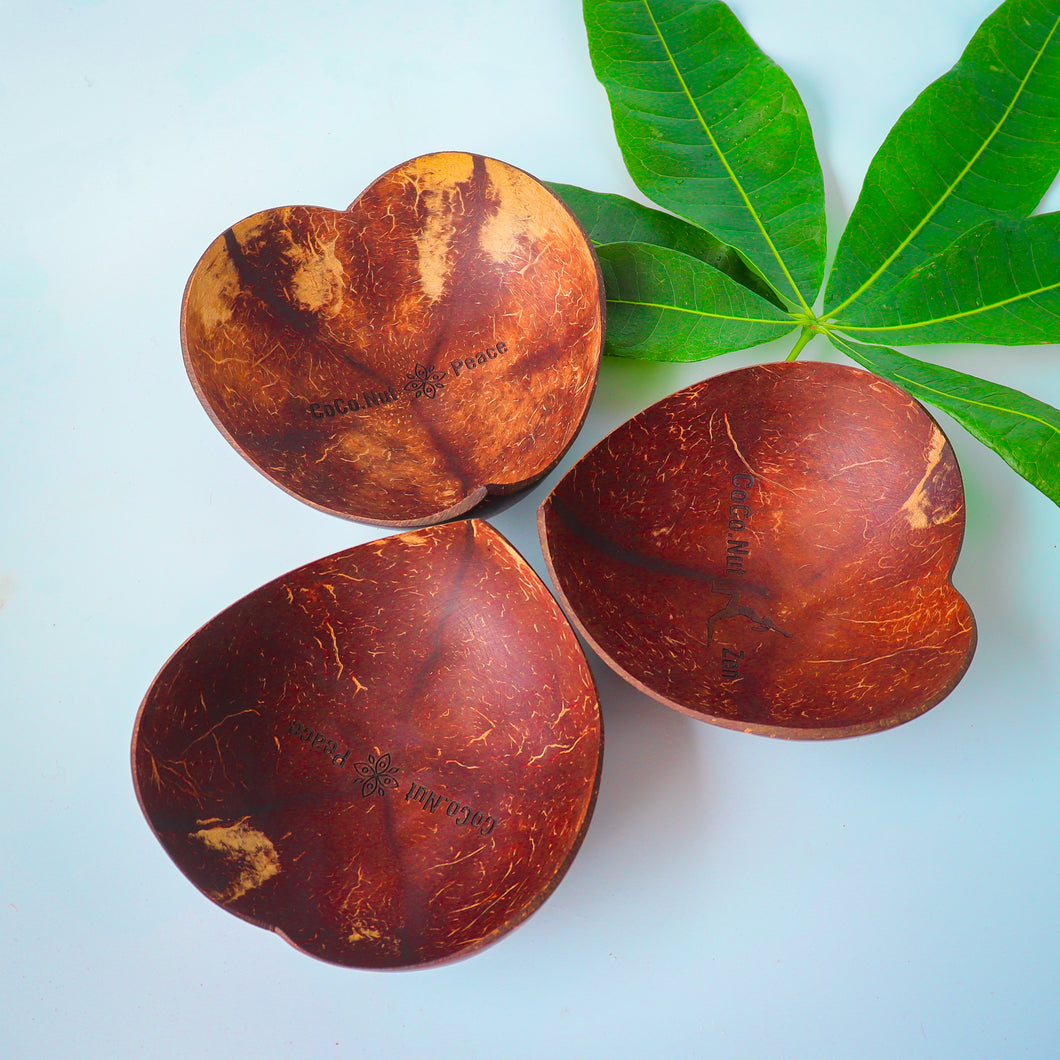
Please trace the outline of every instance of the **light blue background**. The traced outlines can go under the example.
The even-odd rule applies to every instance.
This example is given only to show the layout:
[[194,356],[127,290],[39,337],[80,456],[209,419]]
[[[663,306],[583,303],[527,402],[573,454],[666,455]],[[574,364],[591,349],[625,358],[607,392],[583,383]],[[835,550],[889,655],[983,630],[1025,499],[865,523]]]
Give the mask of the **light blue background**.
[[[300,202],[340,208],[389,166],[429,150],[460,149],[495,155],[544,178],[632,194],[587,54],[575,0],[349,0],[339,4],[8,0],[0,40],[0,109],[3,115],[0,442],[0,792],[1,1054],[12,1057],[383,1057],[388,1058],[669,1057],[894,1060],[1059,1056],[1060,816],[1060,512],[943,416],[966,476],[969,530],[955,580],[979,619],[980,647],[966,679],[942,705],[897,731],[822,745],[771,741],[718,729],[667,711],[597,665],[609,742],[598,808],[582,852],[554,896],[520,929],[477,957],[436,970],[375,975],[321,964],[211,905],[174,868],[143,822],[131,786],[127,751],[136,707],[159,667],[185,636],[241,595],[297,565],[381,534],[301,506],[251,469],[214,430],[185,379],[178,338],[178,308],[186,277],[208,243],[229,224],[262,208]],[[954,61],[993,0],[734,0],[745,26],[796,81],[814,121],[837,235],[875,148],[913,96]],[[571,461],[628,416],[686,383],[744,364],[785,356],[790,342],[691,367],[606,362],[590,420],[562,467],[494,523],[542,571],[534,510]],[[1026,350],[937,349],[937,358],[1060,403],[1060,364],[1052,347]]]

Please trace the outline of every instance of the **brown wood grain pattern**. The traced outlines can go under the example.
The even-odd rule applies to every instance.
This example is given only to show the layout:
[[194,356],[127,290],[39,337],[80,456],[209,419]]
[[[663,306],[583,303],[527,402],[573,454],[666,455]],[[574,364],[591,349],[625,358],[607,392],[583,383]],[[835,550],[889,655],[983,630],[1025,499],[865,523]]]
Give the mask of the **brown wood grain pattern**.
[[413,967],[469,955],[518,925],[553,891],[581,843],[595,802],[601,765],[602,733],[598,698],[583,653],[565,617],[533,570],[490,525],[473,519],[405,533],[318,560],[272,581],[222,612],[191,637],[166,664],[143,700],[133,739],[134,782],[143,811],[165,850],[195,885],[229,912],[276,931],[306,953],[335,963],[370,968]]
[[449,152],[415,158],[378,178],[345,212],[303,205],[264,210],[234,225],[212,243],[190,276],[181,313],[185,363],[197,394],[222,433],[249,461],[278,485],[315,507],[365,522],[399,526],[428,525],[467,512],[486,496],[515,492],[545,475],[565,452],[584,420],[595,386],[603,339],[602,281],[591,244],[569,210],[542,183],[504,162],[473,154]]
[[964,674],[975,647],[972,611],[950,582],[965,523],[963,486],[954,454],[937,423],[906,392],[858,368],[802,361],[743,368],[688,387],[634,417],[602,441],[572,468],[541,507],[539,519],[549,570],[574,621],[609,664],[638,687],[670,706],[724,726],[772,736],[820,738],[870,733],[908,720],[944,699]]

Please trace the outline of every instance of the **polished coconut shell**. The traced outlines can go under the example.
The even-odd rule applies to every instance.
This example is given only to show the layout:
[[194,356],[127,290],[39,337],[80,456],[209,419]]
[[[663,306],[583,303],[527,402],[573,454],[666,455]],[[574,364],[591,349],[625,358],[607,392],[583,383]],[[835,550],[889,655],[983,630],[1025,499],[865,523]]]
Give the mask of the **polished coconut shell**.
[[539,517],[547,561],[566,608],[600,655],[633,684],[670,706],[723,726],[762,734],[800,738],[849,736],[887,728],[920,714],[949,694],[969,664],[975,645],[974,616],[950,582],[964,530],[964,493],[956,458],[938,425],[907,392],[858,368],[795,361],[741,369],[690,386],[640,413],[602,441],[572,468],[541,507]]
[[143,812],[166,851],[195,885],[221,906],[256,925],[274,929],[295,946],[326,961],[367,968],[394,968],[430,964],[472,953],[522,922],[556,887],[581,842],[595,801],[601,765],[601,719],[594,684],[575,635],[539,578],[505,540],[485,522],[461,521],[380,540],[307,564],[251,593],[209,622],[180,648],[154,681],[141,707],[133,740],[134,781]]
[[345,212],[303,205],[266,210],[235,224],[214,241],[191,274],[183,303],[182,334],[187,370],[203,405],[233,446],[276,484],[317,508],[370,523],[399,526],[427,525],[467,512],[487,496],[513,493],[540,478],[556,464],[581,426],[594,390],[602,344],[602,284],[592,244],[562,201],[535,179],[502,161],[453,151],[416,158],[379,177]]

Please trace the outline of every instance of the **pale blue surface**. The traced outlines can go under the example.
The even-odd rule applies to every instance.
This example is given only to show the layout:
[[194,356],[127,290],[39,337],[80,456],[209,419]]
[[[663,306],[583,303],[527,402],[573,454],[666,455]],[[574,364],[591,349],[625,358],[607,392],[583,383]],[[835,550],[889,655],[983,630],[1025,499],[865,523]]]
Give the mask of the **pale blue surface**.
[[[950,433],[966,476],[970,522],[956,581],[977,614],[981,642],[968,677],[942,705],[912,723],[882,735],[822,745],[773,742],[696,723],[647,700],[598,665],[608,747],[598,810],[581,854],[555,895],[521,929],[473,959],[432,971],[376,975],[326,966],[215,908],[185,881],[149,833],[133,797],[127,749],[138,702],[165,658],[203,621],[266,579],[380,532],[317,513],[274,488],[228,447],[195,400],[181,364],[177,322],[182,285],[202,250],[228,224],[259,209],[296,202],[343,208],[376,175],[410,156],[449,147],[493,154],[544,178],[629,193],[574,0],[348,0],[344,3],[5,3],[0,92],[4,134],[0,421],[0,694],[3,706],[0,1051],[5,1057],[378,1057],[382,1058],[709,1057],[761,1060],[963,1060],[1060,1056],[1060,711],[1060,512],[954,426]],[[899,111],[956,57],[993,0],[737,0],[746,27],[795,79],[813,117],[836,217],[849,211],[870,158]],[[780,344],[698,367],[606,363],[590,421],[561,469],[495,524],[541,570],[534,509],[575,456],[649,402],[705,375],[787,352]],[[1060,368],[1054,347],[1012,351],[946,349],[939,356],[1060,405]]]

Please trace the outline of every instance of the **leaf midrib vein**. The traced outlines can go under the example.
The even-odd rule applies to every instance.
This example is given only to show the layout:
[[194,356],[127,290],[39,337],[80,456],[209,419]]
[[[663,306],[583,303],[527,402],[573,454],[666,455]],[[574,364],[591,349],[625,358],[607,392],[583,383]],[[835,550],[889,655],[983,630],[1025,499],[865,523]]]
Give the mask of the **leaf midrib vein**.
[[809,307],[793,278],[782,256],[770,236],[762,220],[747,193],[699,108],[697,103],[685,80],[656,19],[649,0],[642,0],[659,42],[665,51],[667,59],[698,121],[762,236],[803,308],[809,311]]
[[845,332],[888,332],[909,330],[971,318],[979,314],[1003,308],[1016,302],[1032,298],[1060,288],[1060,281],[1028,291],[973,309],[931,319],[904,324],[869,326],[847,326],[837,321],[835,326]]
[[777,319],[745,317],[712,312],[670,304],[652,302],[635,299],[609,298],[607,300],[609,304],[634,306],[734,322],[776,326],[778,327],[795,326],[793,322]]
[[833,316],[847,308],[869,289],[910,244],[948,200],[1001,131],[1016,106],[1037,66],[1060,26],[1059,16],[1039,48],[1006,109],[982,144],[922,219],[900,243],[886,260],[869,277],[866,281],[841,303],[825,315]]
[[983,402],[946,392],[909,378],[896,372],[894,378],[925,391],[938,395],[949,400],[990,410],[1005,413],[1038,423],[1060,436],[1060,428],[1044,419],[1018,409]]
[[[949,401],[965,404],[997,412],[1005,413],[1038,423],[1060,436],[1060,428],[1046,420],[1018,409],[988,403],[957,395],[934,387],[904,375],[899,372],[893,372],[890,377],[907,384],[911,387],[937,395]],[[859,356],[870,362],[874,363],[872,358],[862,346],[859,350]],[[846,343],[841,343],[842,347],[847,347],[846,353],[849,349]]]

